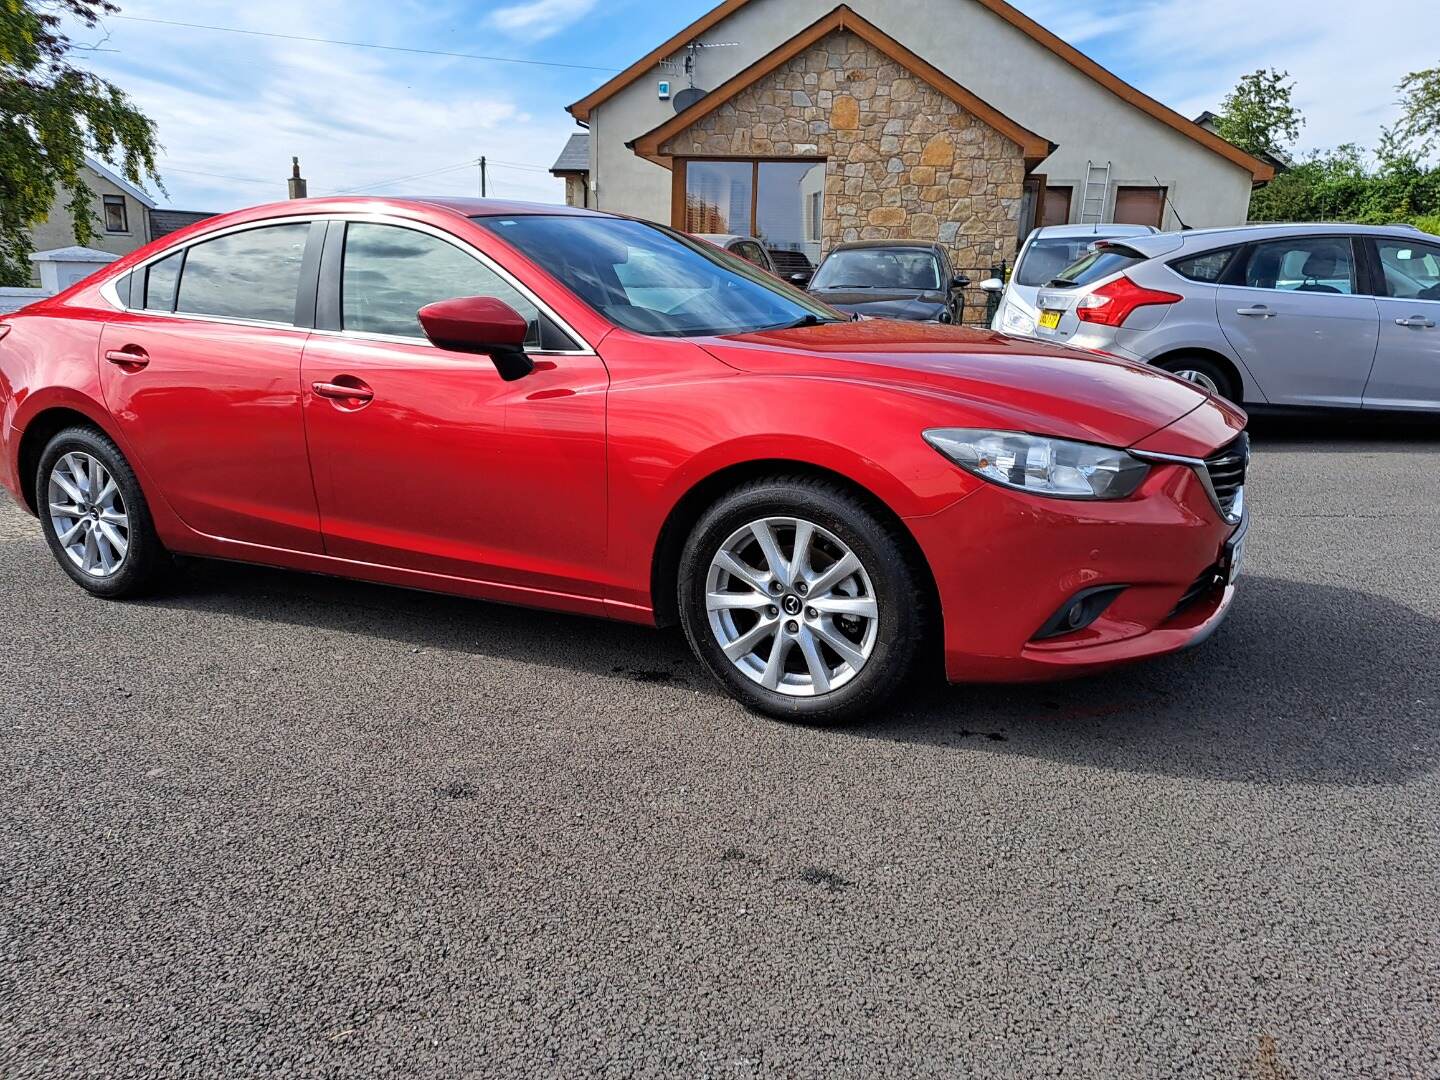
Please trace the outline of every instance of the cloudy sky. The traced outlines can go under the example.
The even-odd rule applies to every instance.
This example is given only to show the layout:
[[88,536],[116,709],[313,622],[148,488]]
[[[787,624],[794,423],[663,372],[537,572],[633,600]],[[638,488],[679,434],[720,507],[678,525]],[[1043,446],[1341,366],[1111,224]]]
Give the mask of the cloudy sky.
[[[532,0],[513,3],[440,0],[121,0],[122,12],[94,30],[74,30],[78,60],[125,88],[157,123],[165,149],[160,165],[173,207],[219,211],[282,197],[291,154],[299,155],[313,195],[344,191],[368,194],[478,194],[477,157],[486,154],[493,195],[561,202],[562,186],[545,172],[574,126],[562,109],[710,8],[710,0]],[[1394,85],[1404,73],[1440,63],[1434,34],[1399,32],[1437,0],[1311,0],[1303,6],[1281,0],[1020,0],[1019,7],[1133,84],[1189,116],[1215,106],[1239,75],[1262,65],[1289,70],[1297,82],[1296,99],[1308,119],[1301,150],[1352,141],[1372,146],[1378,129],[1396,116]],[[389,46],[381,49],[297,40],[298,36]]]

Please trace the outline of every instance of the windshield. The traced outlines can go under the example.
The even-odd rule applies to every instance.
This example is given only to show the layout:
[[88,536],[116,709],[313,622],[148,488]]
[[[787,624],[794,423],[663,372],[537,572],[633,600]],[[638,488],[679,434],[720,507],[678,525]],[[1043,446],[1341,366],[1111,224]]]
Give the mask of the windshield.
[[1144,261],[1145,257],[1135,250],[1117,245],[1111,245],[1084,255],[1040,284],[1045,284],[1052,280],[1068,287],[1087,285]]
[[1033,241],[1025,251],[1023,257],[1014,274],[1014,283],[1024,286],[1042,286],[1052,279],[1060,275],[1061,271],[1086,255],[1092,244],[1111,238],[1103,236],[1085,235],[1086,236],[1043,238]]
[[939,263],[933,253],[922,249],[880,247],[849,249],[834,252],[824,261],[811,282],[810,288],[839,290],[855,288],[865,288],[934,291],[941,288]]
[[550,215],[480,216],[471,220],[505,240],[560,281],[595,311],[622,327],[651,336],[706,336],[730,334],[838,319],[830,309],[735,256],[659,226],[621,218]]

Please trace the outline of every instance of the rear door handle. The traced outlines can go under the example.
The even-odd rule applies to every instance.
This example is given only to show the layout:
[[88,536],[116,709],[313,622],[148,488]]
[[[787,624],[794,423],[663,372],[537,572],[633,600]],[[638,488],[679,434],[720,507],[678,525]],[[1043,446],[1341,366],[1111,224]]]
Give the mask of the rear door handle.
[[1415,315],[1405,318],[1396,318],[1394,321],[1397,326],[1405,327],[1428,328],[1432,328],[1436,325],[1434,321],[1421,315]]
[[351,379],[350,383],[320,381],[312,383],[312,390],[317,396],[339,402],[369,403],[374,397],[373,390],[359,380],[344,375],[337,378]]
[[127,345],[120,349],[111,349],[106,351],[104,355],[106,360],[126,371],[133,372],[143,369],[150,361],[148,354],[143,348],[135,345]]
[[1264,305],[1258,305],[1246,308],[1237,308],[1236,313],[1242,316],[1268,318],[1278,314]]

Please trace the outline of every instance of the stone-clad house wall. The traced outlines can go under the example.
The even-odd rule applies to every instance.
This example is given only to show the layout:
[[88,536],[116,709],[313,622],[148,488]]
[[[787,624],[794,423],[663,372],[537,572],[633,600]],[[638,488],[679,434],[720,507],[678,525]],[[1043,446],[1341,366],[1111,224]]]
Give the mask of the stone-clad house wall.
[[[842,30],[829,35],[661,146],[665,155],[712,157],[826,158],[822,244],[826,252],[838,242],[860,239],[937,239],[948,247],[956,269],[977,281],[1001,260],[1014,261],[1025,168],[1021,148],[855,34]],[[974,289],[967,294],[967,320],[977,319],[985,297]]]

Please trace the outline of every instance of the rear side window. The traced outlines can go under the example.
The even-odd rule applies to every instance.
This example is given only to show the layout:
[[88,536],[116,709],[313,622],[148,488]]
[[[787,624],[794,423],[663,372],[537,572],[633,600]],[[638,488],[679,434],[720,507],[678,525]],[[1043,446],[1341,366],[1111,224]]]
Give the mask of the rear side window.
[[1299,237],[1256,244],[1245,268],[1245,286],[1252,288],[1331,294],[1351,294],[1355,292],[1355,263],[1350,239],[1345,237]]
[[195,244],[188,249],[179,288],[177,311],[287,324],[293,324],[303,255],[310,227],[306,222],[255,228]]
[[488,267],[451,243],[417,230],[383,224],[351,223],[346,228],[341,291],[343,328],[348,330],[421,339],[426,337],[417,317],[419,309],[436,301],[460,297],[481,296],[497,298],[513,308],[528,321],[527,348],[540,348],[540,314],[537,307]]
[[145,272],[143,302],[139,305],[149,310],[174,311],[177,288],[184,252],[177,252],[149,266]]
[[1221,279],[1229,265],[1237,249],[1233,248],[1226,248],[1199,254],[1171,262],[1171,268],[1188,279],[1199,282],[1214,283]]
[[1120,245],[1109,244],[1084,255],[1054,276],[1055,280],[1066,286],[1083,286],[1100,280],[1144,261],[1146,257],[1134,249]]

